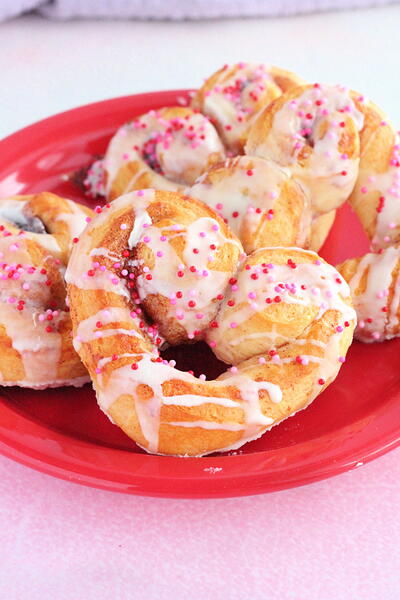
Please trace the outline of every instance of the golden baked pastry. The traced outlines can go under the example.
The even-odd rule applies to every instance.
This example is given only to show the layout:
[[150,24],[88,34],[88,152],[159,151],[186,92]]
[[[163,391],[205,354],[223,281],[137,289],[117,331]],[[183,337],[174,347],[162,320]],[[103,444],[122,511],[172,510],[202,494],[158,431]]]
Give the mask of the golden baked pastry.
[[359,258],[348,259],[337,267],[350,286],[354,307],[357,313],[358,321],[354,336],[361,341],[366,342],[382,341],[400,336],[400,246],[391,246],[377,253],[368,253]]
[[271,161],[255,157],[239,156],[227,160],[214,166],[200,177],[192,186],[186,189],[185,193],[201,200],[216,211],[228,223],[232,230],[239,238],[247,255],[258,248],[268,246],[297,246],[307,248],[309,244],[311,221],[311,210],[308,198],[298,184],[277,165]]
[[[202,455],[219,450],[234,449],[257,437],[287,417],[304,408],[336,377],[352,338],[355,318],[347,285],[337,271],[312,252],[295,248],[263,248],[246,257],[240,243],[221,218],[203,203],[173,192],[142,190],[120,197],[95,217],[74,249],[66,275],[74,332],[74,345],[91,374],[100,408],[129,436],[148,452],[175,455]],[[172,344],[205,338],[217,356],[233,366],[215,381],[177,370],[173,363],[163,359],[158,350],[163,338]]]
[[[94,166],[90,177],[96,182],[103,176],[104,193],[110,201],[121,195],[137,189],[150,188],[177,191],[190,184],[212,164],[225,158],[225,149],[214,127],[205,116],[189,108],[183,107],[172,107],[151,111],[134,119],[118,129],[108,145],[104,159],[100,162],[100,177]],[[93,183],[89,178],[88,185],[93,188]]]
[[372,243],[372,247],[376,250],[398,243],[400,238],[400,137],[382,110],[374,104],[353,92],[359,111],[364,115],[364,126],[360,133],[360,160],[358,177],[353,191],[349,199],[365,230]]
[[274,66],[241,62],[233,65],[225,65],[209,77],[195,94],[191,103],[192,107],[199,110],[210,118],[217,128],[226,146],[233,154],[242,153],[246,142],[249,128],[259,112],[282,93],[305,83],[302,79],[293,73]]
[[18,196],[0,199],[0,384],[6,386],[14,385],[38,389],[67,385],[80,386],[89,380],[87,373],[72,345],[72,327],[67,305],[64,278],[65,267],[71,248],[93,213],[85,207],[50,193],[42,193],[34,195]]
[[262,111],[251,127],[245,149],[246,154],[271,159],[282,167],[289,169],[294,179],[300,182],[309,196],[313,210],[316,215],[326,213],[339,207],[349,196],[352,191],[358,175],[360,148],[359,133],[363,127],[364,116],[354,101],[349,90],[338,86],[315,84],[294,88],[276,99]]

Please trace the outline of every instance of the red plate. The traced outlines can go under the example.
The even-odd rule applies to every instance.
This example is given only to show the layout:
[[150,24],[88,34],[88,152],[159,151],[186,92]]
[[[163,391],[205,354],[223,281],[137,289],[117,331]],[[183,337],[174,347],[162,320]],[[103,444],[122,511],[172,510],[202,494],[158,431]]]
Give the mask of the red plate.
[[[262,493],[300,485],[338,474],[373,459],[398,445],[400,441],[400,376],[399,363],[400,339],[385,343],[369,345],[354,343],[336,381],[306,410],[287,420],[257,441],[247,444],[236,454],[197,458],[158,457],[145,454],[100,412],[90,385],[78,390],[70,388],[37,392],[15,388],[4,388],[0,397],[0,450],[7,456],[46,473],[83,484],[127,493],[171,497],[224,497]],[[187,92],[169,91],[124,97],[88,105],[59,114],[28,127],[0,142],[0,196],[49,190],[82,201],[80,193],[60,176],[90,163],[93,154],[102,154],[113,131],[123,122],[150,109],[173,104]],[[348,257],[363,253],[367,248],[367,242],[354,215],[346,207],[340,210],[334,228],[321,254],[334,264]],[[203,354],[203,348],[193,348]]]

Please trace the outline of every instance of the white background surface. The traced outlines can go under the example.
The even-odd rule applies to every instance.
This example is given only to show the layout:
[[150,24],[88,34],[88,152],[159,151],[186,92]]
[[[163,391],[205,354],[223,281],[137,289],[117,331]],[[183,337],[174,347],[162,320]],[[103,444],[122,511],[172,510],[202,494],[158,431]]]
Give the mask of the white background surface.
[[[0,600],[97,600],[108,599],[161,600],[197,598],[212,600],[398,600],[400,594],[400,526],[398,508],[400,493],[400,451],[395,451],[373,463],[339,477],[302,488],[265,496],[222,500],[186,501],[129,497],[86,488],[47,477],[0,458]],[[348,84],[374,99],[400,124],[399,30],[400,6],[381,9],[273,20],[189,23],[75,22],[60,24],[29,18],[0,25],[0,68],[2,89],[0,99],[0,135],[5,135],[37,119],[74,106],[104,98],[143,91],[196,86],[220,64],[241,60],[270,62],[296,71],[307,79]]]

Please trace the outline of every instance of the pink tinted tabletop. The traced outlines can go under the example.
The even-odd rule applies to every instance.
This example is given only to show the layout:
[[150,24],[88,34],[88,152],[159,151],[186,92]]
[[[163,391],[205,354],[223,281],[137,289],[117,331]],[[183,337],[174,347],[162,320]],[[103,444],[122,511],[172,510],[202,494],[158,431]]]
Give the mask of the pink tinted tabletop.
[[0,457],[1,538],[0,555],[1,572],[0,597],[14,600],[73,599],[98,600],[109,599],[162,600],[196,598],[213,600],[397,600],[400,587],[400,525],[397,502],[400,477],[400,450],[396,450],[378,460],[340,476],[304,487],[260,496],[214,500],[182,500],[135,497],[83,487],[44,475]]

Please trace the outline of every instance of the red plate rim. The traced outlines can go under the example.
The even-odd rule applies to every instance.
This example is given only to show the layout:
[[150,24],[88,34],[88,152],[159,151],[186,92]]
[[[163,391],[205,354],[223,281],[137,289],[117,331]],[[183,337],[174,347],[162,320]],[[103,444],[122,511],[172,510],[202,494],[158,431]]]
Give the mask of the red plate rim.
[[[98,463],[99,448],[86,440],[66,435],[56,429],[47,427],[19,412],[17,407],[11,408],[4,396],[0,396],[0,452],[12,459],[37,470],[60,478],[93,487],[127,493],[152,496],[186,498],[228,497],[264,493],[302,485],[333,476],[354,468],[382,455],[400,444],[400,390],[394,385],[386,391],[386,405],[375,411],[372,418],[358,429],[357,434],[351,435],[345,426],[334,438],[329,434],[285,448],[285,461],[280,457],[280,448],[247,454],[197,458],[164,457],[133,453],[105,445],[101,447],[103,464]],[[0,141],[0,151],[4,152],[3,166],[11,165],[20,158],[24,143],[29,139],[30,151],[41,148],[41,138],[61,125],[69,125],[71,138],[77,133],[76,127],[84,121],[95,119],[94,113],[107,107],[109,114],[123,112],[134,102],[136,107],[143,104],[144,110],[173,102],[178,96],[185,96],[190,90],[167,90],[119,97],[88,104],[56,114],[19,130]],[[47,439],[46,451],[40,448],[43,439]]]

